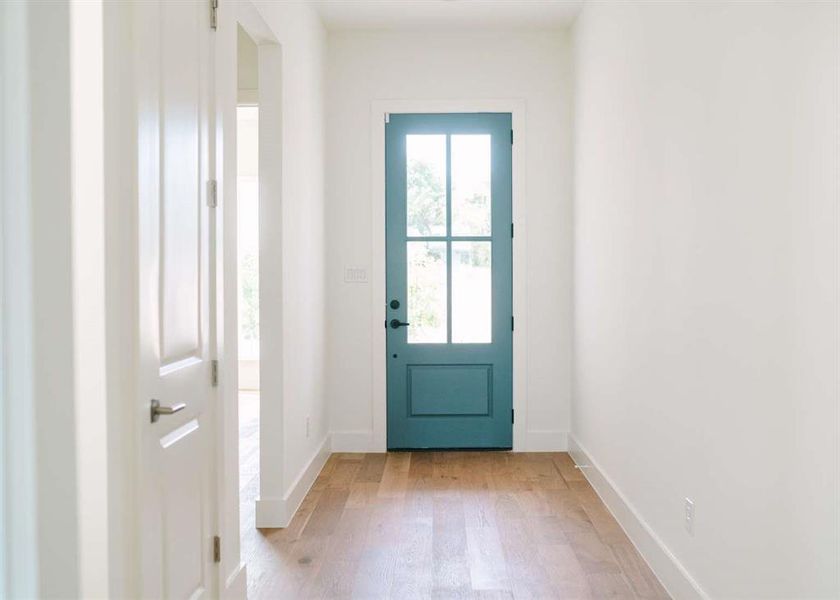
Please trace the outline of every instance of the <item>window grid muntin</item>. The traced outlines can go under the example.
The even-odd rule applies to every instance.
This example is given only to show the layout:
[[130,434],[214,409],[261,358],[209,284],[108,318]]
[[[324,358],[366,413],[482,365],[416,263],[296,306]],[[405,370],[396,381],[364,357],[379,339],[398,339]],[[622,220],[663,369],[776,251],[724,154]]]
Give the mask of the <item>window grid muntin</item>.
[[[406,251],[406,297],[408,301],[408,242],[446,242],[446,311],[447,315],[446,342],[412,342],[407,339],[409,344],[438,343],[452,344],[452,242],[490,242],[491,280],[491,307],[492,305],[492,291],[494,283],[492,274],[494,262],[493,257],[494,250],[493,237],[495,216],[493,209],[492,181],[493,177],[492,168],[492,134],[471,134],[475,135],[488,135],[490,139],[490,196],[489,200],[490,210],[490,235],[452,235],[452,210],[451,133],[446,133],[446,159],[445,194],[446,236],[408,236],[408,222],[403,232]],[[495,332],[493,327],[494,323],[491,310],[490,332],[491,336],[490,342],[481,342],[481,344],[492,344]],[[406,218],[408,207],[408,183],[406,183]],[[408,161],[406,156],[406,174],[408,170]],[[411,307],[407,304],[407,309]]]

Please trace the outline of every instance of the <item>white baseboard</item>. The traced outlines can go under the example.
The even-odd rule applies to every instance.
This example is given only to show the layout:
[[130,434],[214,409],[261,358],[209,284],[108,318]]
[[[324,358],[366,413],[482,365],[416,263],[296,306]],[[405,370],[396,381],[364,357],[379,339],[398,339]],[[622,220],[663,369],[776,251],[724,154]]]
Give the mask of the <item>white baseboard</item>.
[[385,452],[386,449],[378,446],[373,439],[373,433],[370,431],[335,431],[331,433],[332,439],[331,443],[333,452],[350,452],[355,453],[364,452]]
[[[531,430],[524,433],[526,437],[523,451],[528,452],[564,452],[568,450],[568,432],[564,431],[548,430]],[[518,447],[513,450],[519,451]]]
[[[568,432],[555,430],[526,431],[524,444],[515,444],[514,451],[531,452],[563,452],[568,450]],[[331,443],[333,452],[349,452],[353,453],[374,452],[385,452],[386,450],[374,441],[372,431],[333,431]]]
[[247,600],[247,580],[246,565],[241,562],[226,579],[221,595],[222,600]]
[[331,435],[328,434],[305,467],[301,471],[286,493],[283,498],[260,498],[256,499],[255,523],[257,528],[280,528],[287,527],[298,508],[331,454]]
[[573,436],[569,434],[569,453],[598,495],[613,515],[665,588],[673,598],[681,600],[709,600],[710,597],[679,561],[608,476]]
[[283,498],[257,498],[255,502],[255,526],[258,528],[268,528],[285,527],[288,522],[286,519],[286,507]]

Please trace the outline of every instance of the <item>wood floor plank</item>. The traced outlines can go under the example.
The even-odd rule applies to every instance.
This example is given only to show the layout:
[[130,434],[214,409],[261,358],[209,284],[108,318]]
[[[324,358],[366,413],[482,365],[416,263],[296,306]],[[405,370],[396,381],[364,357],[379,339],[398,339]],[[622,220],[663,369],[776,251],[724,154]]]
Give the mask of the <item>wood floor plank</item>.
[[372,506],[376,501],[378,497],[379,483],[375,482],[359,482],[358,480],[350,485],[350,491],[346,506],[355,508],[359,507]]
[[377,495],[384,498],[404,498],[408,485],[408,479],[411,455],[408,453],[387,453],[386,459]]
[[568,453],[552,453],[552,460],[564,479],[568,483],[574,481],[585,481],[585,478],[581,470],[576,467],[574,462]]
[[381,482],[387,458],[386,453],[369,453],[364,455],[361,466],[356,476],[355,482]]
[[536,488],[549,489],[568,489],[568,485],[554,462],[550,457],[550,455],[546,455],[542,460],[536,460],[526,463],[523,467],[525,478],[530,484]]
[[598,500],[597,504],[592,502],[582,503],[583,509],[602,541],[611,545],[620,544],[630,544],[629,539],[623,530],[602,503]]
[[570,545],[566,543],[543,543],[538,546],[538,559],[543,568],[547,571],[555,589],[559,591],[561,596],[569,600],[588,600],[593,597],[587,579],[586,575]]
[[593,574],[588,574],[587,577],[593,596],[598,599],[634,600],[636,597],[624,575],[620,573],[595,573]]
[[[665,590],[566,453],[454,452],[332,454],[287,529],[253,530],[253,502],[258,492],[258,473],[250,475],[240,484],[250,506],[243,505],[242,557],[248,560],[248,598],[323,598],[425,600],[432,598],[484,600],[529,598],[537,600],[668,599]],[[249,460],[255,460],[256,453],[248,451]]]
[[621,569],[610,547],[606,544],[594,533],[574,533],[568,535],[570,545],[584,570],[588,574],[597,573],[620,574]]
[[461,500],[435,497],[434,502],[433,525],[433,565],[432,598],[470,598],[472,592],[468,558],[465,519]]
[[433,523],[431,518],[410,518],[404,524],[400,538],[395,561],[389,596],[394,599],[401,598],[411,599],[430,598],[432,593],[433,571]]
[[632,587],[637,597],[647,599],[661,599],[668,598],[668,594],[635,548],[630,542],[610,545],[623,573]]
[[535,542],[539,544],[567,544],[568,540],[562,519],[555,515],[550,515],[546,516],[532,516],[527,518],[527,522]]
[[362,461],[354,459],[340,459],[335,462],[326,482],[326,487],[336,489],[346,489],[355,479],[361,467]]
[[345,505],[349,496],[349,489],[328,489],[323,491],[319,500],[301,534],[301,537],[324,536],[333,533],[338,524],[344,510]]
[[426,452],[414,452],[410,454],[409,479],[426,478],[431,478],[433,474],[433,458],[432,453]]
[[495,527],[466,527],[467,551],[471,585],[473,590],[489,591],[493,590],[511,592],[511,587],[507,570],[504,552],[498,532]]
[[486,489],[479,491],[472,489],[463,490],[461,496],[462,496],[465,518],[465,523],[467,527],[483,528],[496,526],[496,514],[494,506],[494,499],[493,494],[488,493]]

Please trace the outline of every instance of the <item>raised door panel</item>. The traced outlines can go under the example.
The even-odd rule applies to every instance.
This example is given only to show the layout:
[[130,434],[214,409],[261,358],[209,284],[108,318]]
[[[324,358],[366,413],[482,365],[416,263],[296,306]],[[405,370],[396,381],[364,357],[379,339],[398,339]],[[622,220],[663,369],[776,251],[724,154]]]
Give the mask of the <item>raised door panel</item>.
[[160,285],[160,334],[162,367],[200,354],[201,340],[200,322],[201,316],[200,292],[201,288],[201,175],[199,155],[201,149],[200,126],[201,111],[200,48],[199,21],[196,14],[200,4],[193,2],[162,2],[161,7],[161,50],[165,60],[161,60],[161,136]]

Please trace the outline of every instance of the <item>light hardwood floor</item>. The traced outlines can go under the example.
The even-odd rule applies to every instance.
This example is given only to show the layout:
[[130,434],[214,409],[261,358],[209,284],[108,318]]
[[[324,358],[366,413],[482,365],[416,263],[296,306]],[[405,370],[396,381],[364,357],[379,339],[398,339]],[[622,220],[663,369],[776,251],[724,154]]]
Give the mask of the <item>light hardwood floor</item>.
[[253,474],[243,477],[243,557],[247,562],[250,598],[385,598],[404,599],[423,598],[458,599],[532,598],[536,599],[669,598],[664,590],[566,453],[452,452],[333,454],[287,529],[254,530],[253,509],[257,478]]

